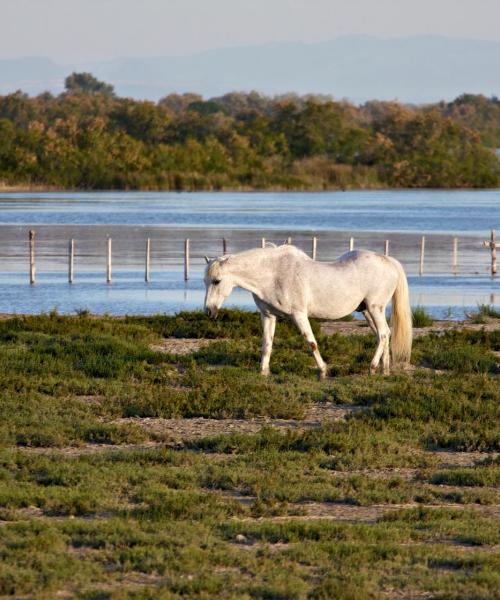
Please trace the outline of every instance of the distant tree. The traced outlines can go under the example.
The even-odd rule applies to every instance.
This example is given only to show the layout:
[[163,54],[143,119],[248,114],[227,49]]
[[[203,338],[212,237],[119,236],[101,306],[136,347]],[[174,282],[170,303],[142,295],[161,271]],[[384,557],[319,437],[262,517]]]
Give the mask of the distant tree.
[[155,143],[162,141],[169,118],[169,114],[166,109],[149,101],[141,101],[125,100],[118,103],[115,108],[109,114],[110,120],[118,130],[123,130],[129,135],[135,138],[146,142]]
[[113,86],[104,82],[100,81],[90,73],[85,72],[79,73],[74,72],[65,79],[65,89],[69,92],[75,93],[96,94],[100,94],[108,96],[114,96],[114,90]]
[[249,93],[237,92],[232,92],[224,94],[223,96],[211,98],[210,101],[215,102],[219,107],[223,107],[225,113],[230,115],[235,116],[250,112],[256,112],[260,114],[269,114],[274,107],[275,103],[272,99],[261,95],[254,91]]
[[293,156],[299,159],[306,157],[318,155],[326,155],[340,163],[352,163],[358,151],[362,148],[366,134],[357,124],[352,123],[342,104],[329,101],[321,104],[308,100],[303,109],[290,103],[285,105],[278,114],[275,123],[280,131],[284,133]]
[[[495,97],[489,98],[482,95],[463,94],[451,102],[439,107],[440,112],[445,116],[450,117],[455,121],[467,128],[476,130],[480,133],[482,141],[485,145],[494,148],[500,147],[500,104]],[[432,110],[432,106],[427,109]]]
[[27,95],[19,90],[6,96],[0,97],[0,118],[8,119],[18,126],[25,128],[28,126],[29,121],[35,119],[37,111],[33,101]]
[[194,93],[190,93],[180,94],[173,93],[160,99],[158,103],[160,107],[166,108],[176,113],[184,112],[188,109],[189,105],[195,102],[202,102],[203,100],[202,96]]
[[214,101],[210,100],[211,101],[197,101],[193,102],[188,105],[187,110],[191,112],[196,112],[203,116],[207,116],[215,114],[219,112],[225,112],[223,107],[218,104]]
[[3,176],[7,175],[14,165],[16,130],[12,122],[7,119],[0,119],[0,163]]

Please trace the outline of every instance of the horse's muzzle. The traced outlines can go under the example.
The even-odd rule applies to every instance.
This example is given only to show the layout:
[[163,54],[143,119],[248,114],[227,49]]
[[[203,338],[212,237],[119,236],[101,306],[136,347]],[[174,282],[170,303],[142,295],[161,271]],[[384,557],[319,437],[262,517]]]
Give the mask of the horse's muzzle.
[[208,307],[208,305],[205,309],[207,316],[213,320],[214,320],[217,318],[218,314],[218,308],[216,307]]

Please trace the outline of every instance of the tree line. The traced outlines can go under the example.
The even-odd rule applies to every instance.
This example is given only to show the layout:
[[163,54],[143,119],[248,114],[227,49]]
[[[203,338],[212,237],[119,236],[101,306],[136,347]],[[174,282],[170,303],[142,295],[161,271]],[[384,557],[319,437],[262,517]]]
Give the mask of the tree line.
[[89,73],[74,73],[65,80],[65,91],[57,96],[47,92],[32,98],[20,91],[0,97],[0,181],[7,185],[33,185],[86,189],[157,189],[174,190],[273,189],[306,190],[391,187],[437,188],[496,187],[500,185],[500,162],[493,149],[500,146],[500,102],[495,98],[465,94],[452,102],[421,106],[410,106],[397,103],[372,101],[359,106],[325,96],[298,96],[292,94],[270,97],[255,93],[230,93],[207,100],[196,94],[170,94],[156,103],[117,97],[112,86],[98,80]]

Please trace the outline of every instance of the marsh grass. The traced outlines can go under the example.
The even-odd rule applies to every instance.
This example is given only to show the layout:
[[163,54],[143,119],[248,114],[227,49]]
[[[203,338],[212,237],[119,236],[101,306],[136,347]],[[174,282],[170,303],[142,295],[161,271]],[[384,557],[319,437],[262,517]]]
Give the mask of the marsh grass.
[[434,321],[432,317],[428,314],[424,307],[420,306],[415,306],[417,307],[412,308],[412,318],[414,327],[424,327],[431,326]]
[[478,309],[468,315],[469,320],[473,323],[478,324],[484,324],[488,322],[488,319],[500,319],[500,311],[491,305],[482,304],[478,305]]
[[466,468],[465,467],[445,470],[434,473],[430,479],[430,483],[460,486],[487,486],[500,487],[500,461],[497,457],[497,459],[488,463]]
[[426,366],[441,370],[454,371],[458,374],[475,373],[483,373],[498,374],[500,370],[497,359],[491,352],[500,350],[500,330],[489,332],[484,330],[480,331],[449,331],[440,335],[432,334],[419,339],[415,345],[414,359],[418,360]]
[[[500,542],[496,521],[478,509],[498,502],[498,460],[485,460],[471,466],[443,468],[434,449],[499,451],[500,447],[498,372],[494,351],[500,350],[499,332],[467,331],[418,338],[414,348],[414,364],[432,367],[409,374],[369,377],[366,373],[375,343],[372,335],[324,337],[314,323],[320,348],[337,377],[323,382],[317,380],[313,362],[302,339],[288,323],[279,323],[270,378],[257,375],[261,327],[255,314],[224,311],[214,324],[199,313],[183,313],[176,317],[95,318],[84,312],[72,318],[53,314],[0,321],[0,520],[0,595],[46,598],[61,596],[80,598],[249,598],[286,599],[384,597],[391,588],[406,596],[425,594],[438,598],[493,598],[500,585],[497,562],[490,548]],[[187,440],[182,448],[122,449],[119,445],[162,440],[161,434],[141,426],[141,417],[303,418],[308,408],[322,402],[358,407],[347,420],[323,423],[318,428],[279,430],[265,425],[259,433],[232,433]],[[366,524],[304,518],[309,502],[355,507],[421,503],[430,507],[399,509]],[[178,356],[150,350],[165,336],[213,338],[213,343],[188,356]],[[117,446],[116,450],[81,455],[68,453],[64,447],[84,444]],[[412,469],[410,478],[399,475],[397,469]],[[448,503],[463,505],[465,510],[445,508]],[[135,416],[133,423],[118,420]]]

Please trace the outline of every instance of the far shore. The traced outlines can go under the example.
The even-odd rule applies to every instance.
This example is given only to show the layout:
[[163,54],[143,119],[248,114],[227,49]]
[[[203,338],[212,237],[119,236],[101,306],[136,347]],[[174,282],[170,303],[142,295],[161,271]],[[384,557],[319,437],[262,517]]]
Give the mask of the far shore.
[[[224,193],[291,193],[349,191],[392,190],[405,189],[403,188],[389,188],[382,186],[338,187],[340,186],[305,186],[292,188],[281,186],[270,186],[265,188],[248,186],[227,187],[217,188],[183,189],[157,188],[115,188],[105,189],[83,188],[68,188],[55,186],[19,184],[15,185],[0,184],[0,193],[32,192],[45,193],[53,192],[82,193],[121,193],[130,192],[157,193],[161,192],[170,193],[202,193],[206,192],[215,193],[219,192]],[[461,189],[459,188],[449,188],[452,189]]]
[[19,192],[65,192],[63,191],[70,192],[83,191],[81,190],[71,189],[67,189],[54,186],[23,185],[22,184],[16,185],[10,185],[0,184],[0,193]]
[[271,186],[264,188],[247,186],[215,188],[191,189],[145,188],[135,189],[137,188],[119,189],[115,188],[105,189],[83,188],[68,188],[56,186],[19,184],[11,185],[0,183],[0,193],[16,193],[25,192],[48,193],[52,192],[63,193],[124,193],[128,192],[145,193],[219,193],[309,193],[359,191],[434,191],[473,191],[500,190],[500,188],[475,188],[471,187],[429,188],[419,187],[411,188],[375,186],[346,187],[330,186],[311,186],[293,187]]

